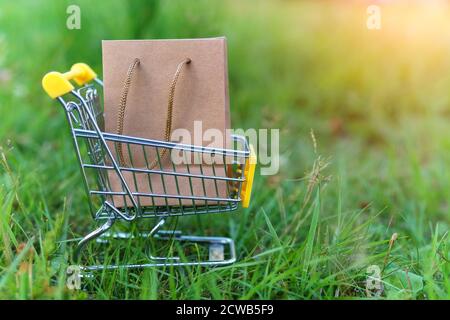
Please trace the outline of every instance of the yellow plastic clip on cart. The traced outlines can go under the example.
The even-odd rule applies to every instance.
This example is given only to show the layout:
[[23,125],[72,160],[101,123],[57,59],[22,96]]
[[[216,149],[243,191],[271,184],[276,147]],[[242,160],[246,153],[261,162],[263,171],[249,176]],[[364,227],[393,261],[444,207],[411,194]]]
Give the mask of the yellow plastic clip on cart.
[[[101,255],[90,255],[90,261],[81,268],[88,271],[121,268],[138,268],[164,266],[185,266],[189,265],[216,266],[232,264],[237,260],[233,238],[184,235],[179,231],[161,229],[168,219],[175,217],[229,212],[237,209],[240,202],[244,208],[249,206],[256,163],[256,154],[245,138],[237,135],[232,136],[235,147],[231,149],[211,148],[193,145],[184,145],[163,141],[152,140],[103,132],[103,108],[99,98],[103,83],[89,66],[83,63],[76,63],[67,73],[50,72],[45,75],[42,81],[43,88],[51,98],[58,100],[65,111],[85,187],[88,195],[90,210],[95,221],[102,221],[99,227],[84,237],[78,244],[74,257],[77,263],[80,262],[80,254],[84,246],[94,239],[101,244],[110,243],[112,239],[128,239],[143,238],[147,241],[154,240],[177,240],[173,255],[162,255],[154,251],[157,247],[148,245],[145,254],[139,261],[131,263],[107,263],[110,259],[101,259]],[[159,158],[157,167],[137,168],[132,166],[132,150],[141,149],[145,158],[148,150],[156,154],[162,149],[190,152],[193,156],[216,155],[222,156],[225,163],[219,166],[212,163],[214,175],[200,174],[191,174],[189,170],[176,170],[180,165],[173,165],[171,169],[162,166]],[[151,188],[151,176],[160,177],[164,183],[167,178],[178,180],[199,181],[212,180],[215,184],[224,183],[228,186],[226,196],[201,194],[192,193],[187,195],[180,192],[173,194],[159,193]],[[152,230],[137,233],[117,232],[110,231],[117,220],[128,222],[153,217],[156,221]],[[130,186],[129,182],[138,175],[147,175],[151,192],[140,190],[138,185]],[[119,164],[111,148],[117,144],[122,144],[122,150],[126,150],[130,164]],[[165,199],[166,205],[140,206],[141,197]],[[121,182],[120,189],[114,189],[109,180],[112,174]],[[168,205],[167,199],[178,200],[180,205]],[[125,205],[120,206],[115,203],[118,196]],[[70,81],[76,81],[77,89]]]

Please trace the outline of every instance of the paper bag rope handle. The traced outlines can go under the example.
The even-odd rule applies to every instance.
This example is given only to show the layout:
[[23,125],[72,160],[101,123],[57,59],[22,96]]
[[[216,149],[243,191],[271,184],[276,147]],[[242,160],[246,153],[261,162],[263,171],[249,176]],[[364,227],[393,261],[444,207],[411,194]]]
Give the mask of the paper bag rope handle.
[[[165,132],[165,141],[169,142],[172,129],[173,112],[174,96],[177,82],[183,67],[191,62],[191,58],[187,58],[178,64],[177,68],[169,88],[168,102],[166,123]],[[129,67],[123,87],[123,89],[119,105],[117,124],[117,134],[122,136],[123,132],[124,122],[126,106],[128,94],[133,74],[135,69],[140,62],[141,61],[136,57]],[[159,161],[160,161],[167,155],[167,150],[165,147],[155,158],[151,163],[149,167],[151,169],[155,168]],[[125,163],[123,154],[122,145],[120,142],[115,142],[116,146],[120,165],[125,167]]]

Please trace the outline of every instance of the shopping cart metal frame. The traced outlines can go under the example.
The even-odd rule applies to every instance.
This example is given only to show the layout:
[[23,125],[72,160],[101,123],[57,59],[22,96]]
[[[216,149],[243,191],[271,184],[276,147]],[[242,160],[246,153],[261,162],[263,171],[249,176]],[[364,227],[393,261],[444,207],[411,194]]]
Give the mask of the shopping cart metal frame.
[[[89,202],[89,207],[94,220],[105,221],[100,226],[80,240],[74,254],[74,261],[80,264],[80,253],[89,242],[96,240],[101,244],[113,239],[132,239],[136,237],[147,239],[173,240],[209,245],[209,259],[183,261],[180,257],[147,255],[149,262],[136,264],[101,264],[82,266],[83,270],[91,271],[104,269],[156,267],[163,266],[186,266],[190,265],[211,266],[229,265],[236,261],[236,253],[233,239],[224,237],[214,237],[182,235],[180,231],[168,230],[160,230],[168,218],[204,214],[229,212],[237,209],[240,202],[245,207],[249,206],[256,161],[256,156],[252,147],[243,136],[232,135],[234,149],[222,149],[176,143],[108,133],[102,128],[103,112],[99,91],[103,86],[102,82],[88,65],[81,63],[73,64],[70,71],[65,73],[53,72],[47,73],[42,80],[43,87],[50,97],[59,101],[65,112]],[[134,192],[125,178],[125,172],[132,175],[135,180],[137,174],[153,175],[160,175],[164,186],[164,177],[171,176],[176,180],[181,177],[189,179],[192,191],[192,179],[201,179],[202,183],[206,178],[215,182],[217,196],[207,196],[206,192],[202,195],[140,193],[136,184]],[[213,175],[190,173],[188,165],[187,172],[178,172],[172,163],[173,171],[163,167],[159,154],[160,149],[178,150],[187,153],[201,155],[207,154],[222,157],[225,170],[222,175],[217,174],[212,163]],[[144,218],[156,218],[157,222],[150,231],[136,234],[110,231],[117,220],[129,222]],[[146,148],[153,148],[158,156],[158,168],[140,168],[134,167],[129,146],[141,146],[147,162]],[[119,143],[126,146],[131,164],[120,164],[110,146]],[[161,198],[165,199],[165,205],[140,206],[140,197],[148,197],[152,199]],[[108,176],[112,171],[120,181],[122,188],[120,192],[112,190]],[[227,187],[227,197],[219,197],[216,183],[225,183]],[[123,197],[125,205],[121,207],[116,206],[114,202],[115,197]],[[224,258],[220,248],[228,245],[228,257]],[[168,205],[168,199],[180,201],[178,206]],[[219,259],[214,258],[214,251],[219,247]],[[76,89],[69,80],[73,80],[79,85]],[[186,201],[192,201],[192,205],[185,205]],[[99,208],[95,210],[100,198]]]

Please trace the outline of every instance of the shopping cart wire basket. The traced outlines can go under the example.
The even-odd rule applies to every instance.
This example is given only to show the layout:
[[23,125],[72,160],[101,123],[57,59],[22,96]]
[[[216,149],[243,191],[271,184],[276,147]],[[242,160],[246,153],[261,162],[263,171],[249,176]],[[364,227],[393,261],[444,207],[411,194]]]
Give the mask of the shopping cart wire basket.
[[[136,238],[177,241],[181,243],[191,243],[207,247],[203,258],[198,253],[190,254],[191,260],[183,254],[183,258],[170,254],[159,256],[148,253],[143,263],[104,263],[82,266],[85,270],[143,267],[196,265],[209,266],[227,265],[236,262],[234,242],[231,238],[183,235],[177,230],[160,230],[168,218],[213,213],[221,213],[236,210],[240,202],[243,207],[249,206],[256,163],[256,156],[252,147],[243,136],[232,135],[232,147],[225,149],[213,148],[147,139],[104,132],[102,95],[103,83],[89,66],[83,63],[77,63],[66,73],[50,72],[45,75],[42,81],[43,88],[51,98],[57,99],[65,111],[85,187],[87,191],[91,213],[95,220],[103,221],[100,226],[80,240],[74,254],[74,260],[79,264],[81,250],[93,239],[102,244],[113,239],[132,239]],[[201,162],[197,171],[191,171],[189,163],[164,165],[159,157],[160,151],[165,149],[201,157],[206,155],[222,158],[221,165],[213,163],[206,168]],[[112,227],[117,220],[129,222],[146,218],[158,219],[150,231],[136,234],[123,232],[111,232]],[[147,165],[143,167],[133,166],[133,156],[136,150],[140,151]],[[122,152],[126,154],[129,161],[124,163],[117,158],[116,145],[121,145]],[[164,192],[153,191],[151,183],[155,178],[160,179]],[[165,193],[165,186],[170,179],[175,183],[177,192]],[[136,181],[138,176],[148,177],[148,186],[143,190]],[[157,155],[156,165],[149,165],[148,156],[149,150]],[[202,193],[192,187],[193,183],[203,184]],[[226,185],[226,193],[219,194],[219,184]],[[181,183],[185,186],[190,193],[181,192]],[[111,183],[111,177],[120,182],[118,186]],[[149,203],[149,198],[151,205],[141,205],[141,202]],[[70,81],[77,83],[76,88]]]

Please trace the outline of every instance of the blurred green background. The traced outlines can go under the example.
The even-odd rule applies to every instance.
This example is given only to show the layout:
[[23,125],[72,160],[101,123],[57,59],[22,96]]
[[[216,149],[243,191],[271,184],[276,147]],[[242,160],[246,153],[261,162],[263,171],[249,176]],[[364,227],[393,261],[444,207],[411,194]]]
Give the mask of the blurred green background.
[[[0,3],[0,200],[2,225],[0,231],[0,297],[21,298],[51,297],[66,298],[93,296],[99,298],[311,298],[368,297],[365,287],[366,267],[373,264],[383,267],[384,290],[382,298],[450,298],[448,235],[450,187],[450,5],[444,1],[380,1],[382,30],[369,30],[366,26],[368,1],[83,1],[31,1],[17,0]],[[70,249],[56,241],[85,233],[92,227],[63,111],[42,90],[40,80],[50,70],[65,71],[75,62],[87,62],[101,75],[101,40],[213,37],[227,36],[232,123],[233,128],[280,128],[280,173],[274,176],[257,176],[252,207],[224,217],[204,218],[204,232],[230,234],[236,239],[241,265],[205,273],[145,271],[134,277],[127,272],[104,276],[88,294],[66,290],[63,273],[57,266],[69,255]],[[73,3],[81,8],[81,30],[68,30],[66,8]],[[388,253],[389,240],[394,232],[399,236]],[[186,226],[198,231],[200,222],[195,220]],[[311,131],[318,145],[315,149]],[[20,254],[24,246],[29,253]]]

